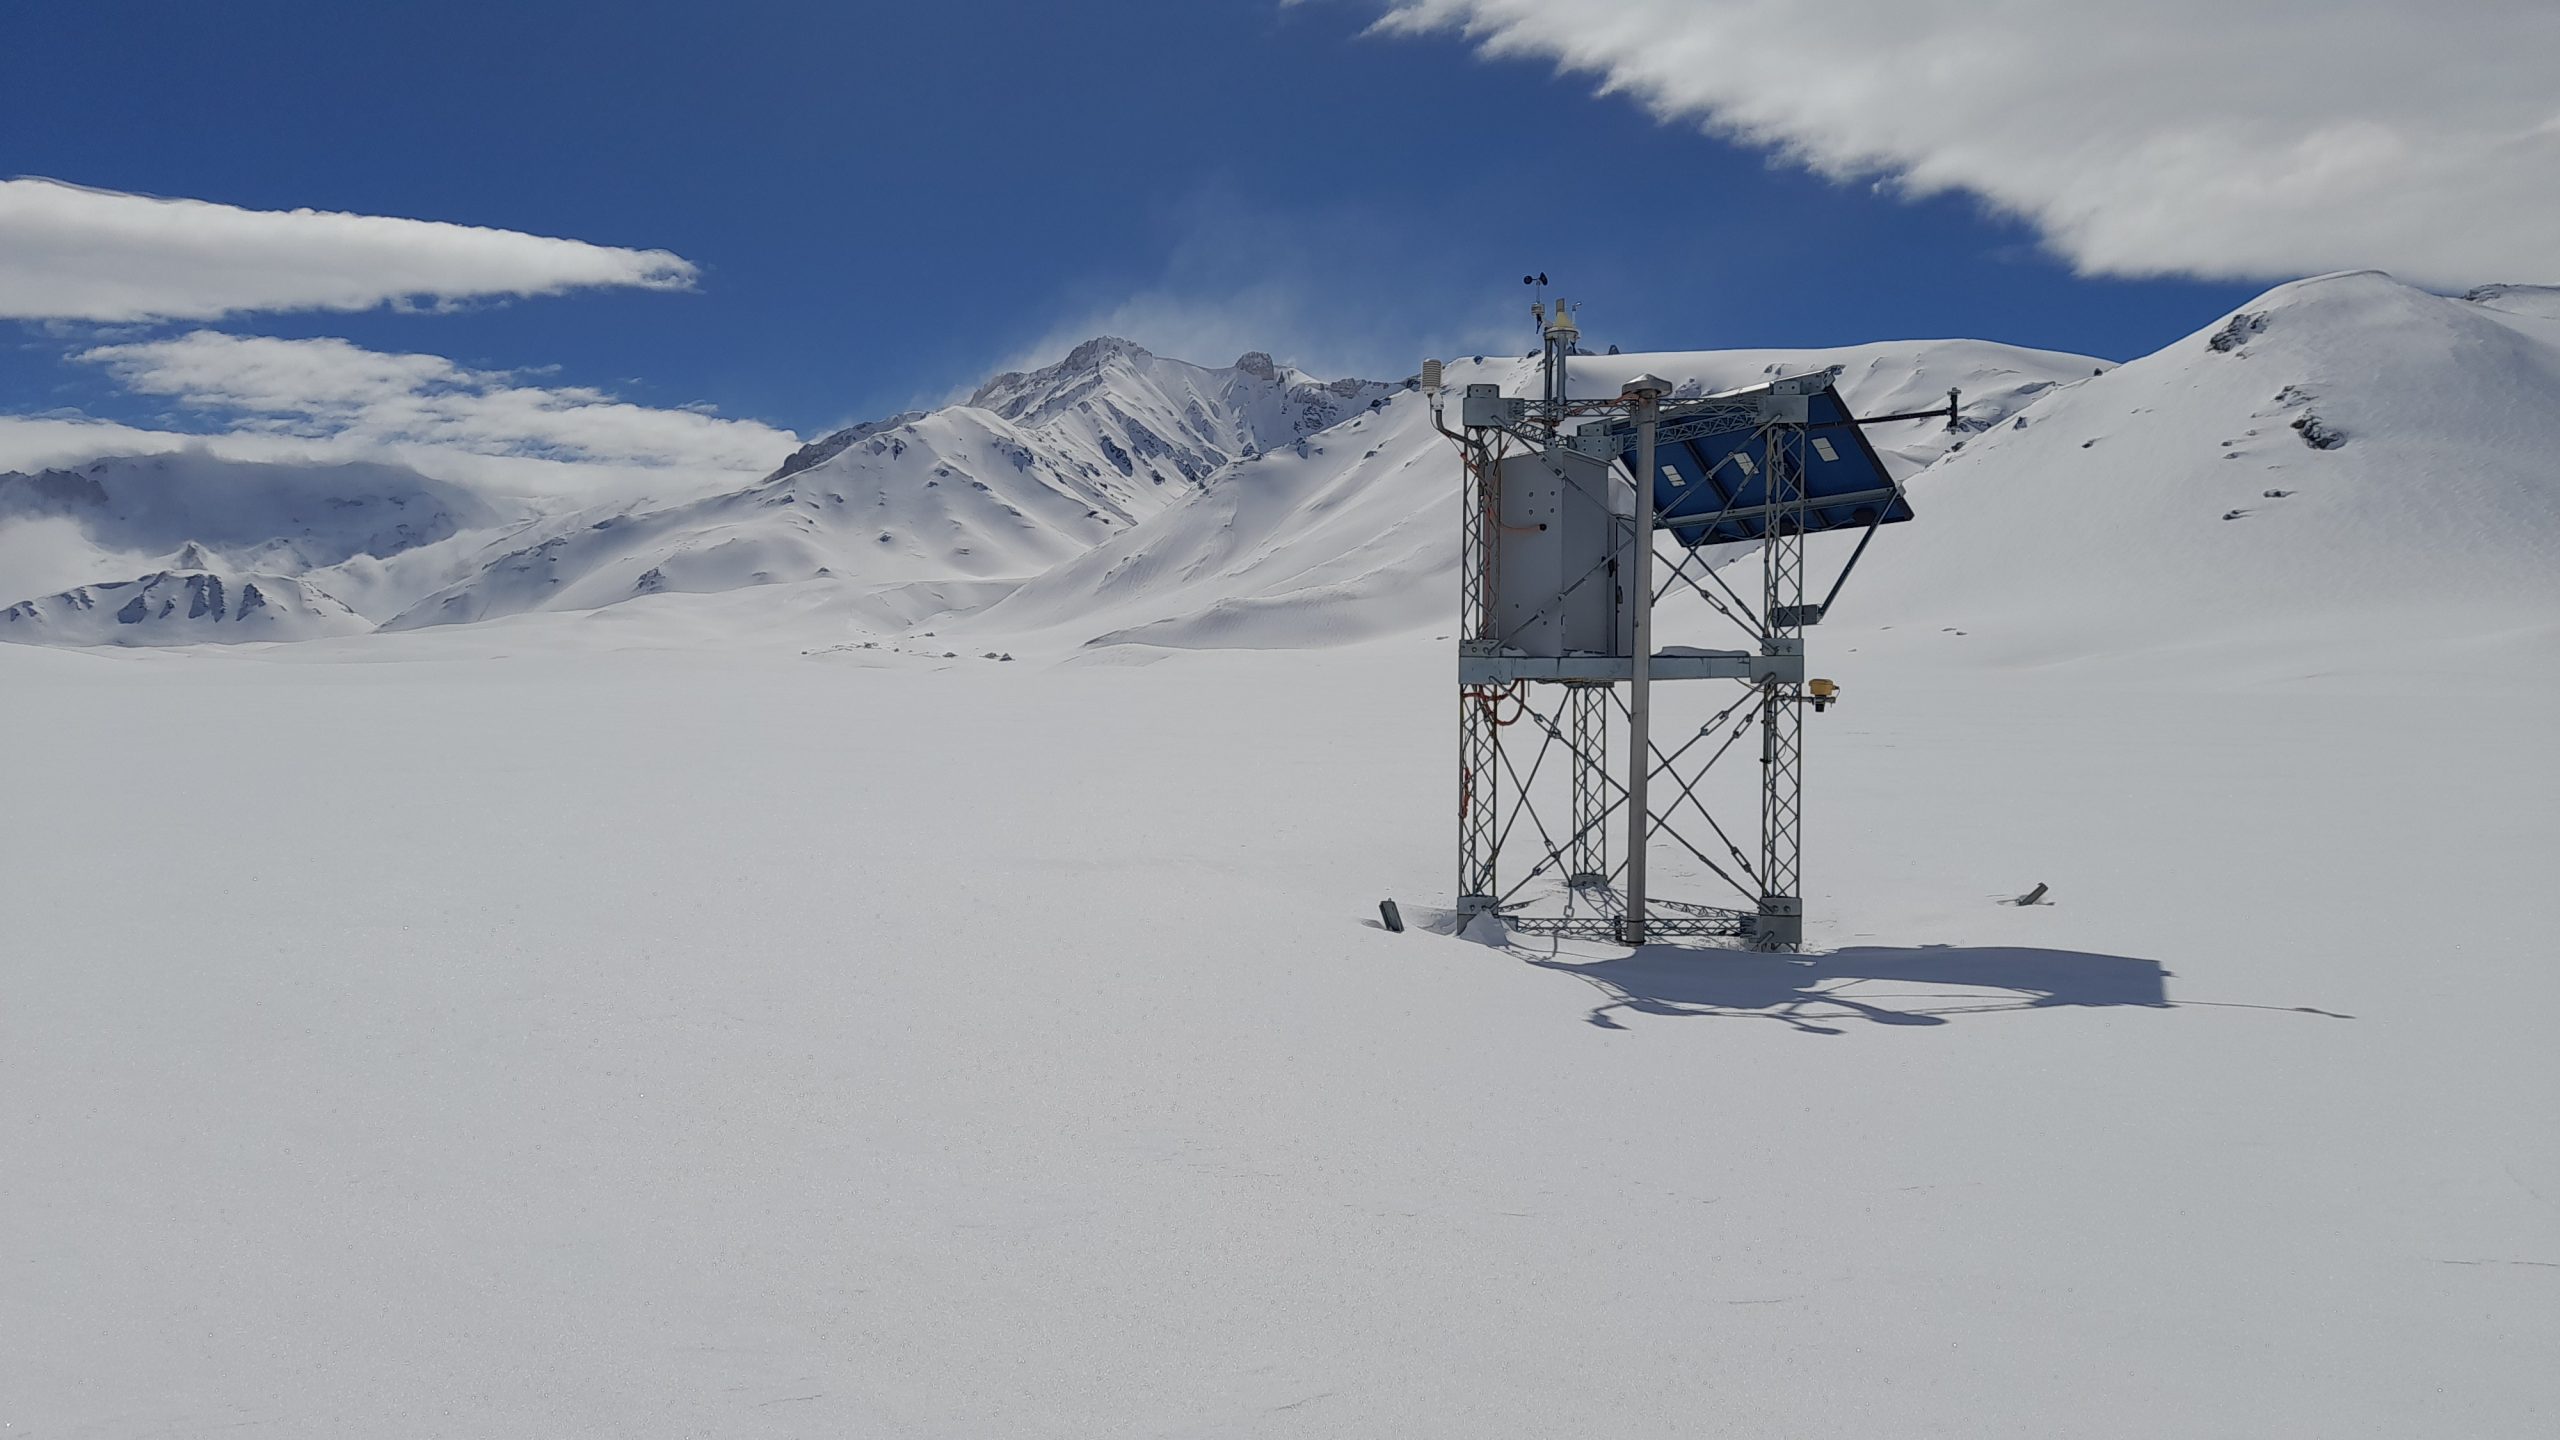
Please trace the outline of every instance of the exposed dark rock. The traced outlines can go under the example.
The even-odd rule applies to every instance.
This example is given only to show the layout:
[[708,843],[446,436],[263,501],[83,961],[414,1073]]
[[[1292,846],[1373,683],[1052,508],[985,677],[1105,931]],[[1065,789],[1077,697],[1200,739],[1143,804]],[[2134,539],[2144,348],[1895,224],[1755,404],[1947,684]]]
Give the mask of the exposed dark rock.
[[2269,317],[2267,312],[2242,312],[2235,315],[2219,330],[2208,339],[2208,345],[2213,351],[2227,353],[2237,350],[2251,338],[2265,331]]

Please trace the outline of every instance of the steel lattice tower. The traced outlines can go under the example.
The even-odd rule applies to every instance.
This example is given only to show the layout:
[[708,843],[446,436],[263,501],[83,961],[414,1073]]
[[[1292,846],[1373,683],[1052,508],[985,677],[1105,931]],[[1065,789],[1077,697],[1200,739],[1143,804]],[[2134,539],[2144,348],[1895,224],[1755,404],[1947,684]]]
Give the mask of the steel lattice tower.
[[[1855,419],[1837,397],[1832,370],[1693,399],[1666,401],[1667,383],[1642,375],[1610,397],[1573,400],[1566,379],[1579,332],[1561,300],[1550,317],[1538,306],[1545,346],[1538,399],[1504,397],[1494,385],[1468,385],[1457,429],[1446,423],[1439,362],[1424,364],[1434,422],[1455,442],[1465,468],[1459,647],[1459,912],[1495,912],[1518,931],[1640,942],[1667,937],[1723,937],[1782,952],[1802,946],[1804,707],[1828,705],[1837,687],[1806,679],[1804,641],[1882,522],[1910,518],[1907,504],[1857,426],[1957,414],[1953,391],[1945,411]],[[1747,650],[1655,649],[1654,604],[1674,593],[1695,599],[1749,637]],[[1757,728],[1757,847],[1738,842],[1703,782]],[[1692,732],[1655,741],[1652,690],[1657,682],[1738,681],[1738,693]],[[1647,863],[1657,849],[1733,889],[1743,905],[1707,905],[1652,894]],[[1806,538],[1822,530],[1853,528],[1866,532],[1821,604],[1806,601]],[[1756,596],[1735,589],[1711,559],[1719,543],[1755,541],[1762,575]],[[1538,858],[1509,874],[1502,856],[1527,840]],[[1682,552],[1657,559],[1653,542],[1666,528],[1681,536]],[[1656,515],[1657,480],[1684,489]]]

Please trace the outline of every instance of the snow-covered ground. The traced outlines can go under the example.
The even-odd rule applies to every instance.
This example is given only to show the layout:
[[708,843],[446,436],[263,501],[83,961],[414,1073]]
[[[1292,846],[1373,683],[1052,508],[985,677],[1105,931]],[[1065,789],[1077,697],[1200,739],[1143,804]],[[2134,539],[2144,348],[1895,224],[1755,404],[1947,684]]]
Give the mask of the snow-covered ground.
[[[524,1435],[2528,1435],[2560,1416],[2560,1162],[2549,1016],[2559,1010],[2546,684],[2499,683],[2504,665],[2318,675],[2269,659],[2117,670],[1977,662],[1952,635],[1831,635],[1851,700],[1814,727],[1811,960],[1658,949],[1589,965],[1374,925],[1378,897],[1434,904],[1450,884],[1446,647],[1404,640],[1333,652],[1169,654],[1153,665],[925,660],[878,652],[612,651],[530,626],[480,653],[407,635],[224,655],[0,650],[10,801],[0,1115],[16,1158],[0,1185],[5,1416],[23,1434]],[[1994,904],[2044,881],[2052,906]]]
[[[1191,1436],[2529,1436],[2560,1427],[2559,966],[2560,759],[2556,334],[2544,291],[2449,301],[2352,275],[2291,287],[2103,377],[1955,345],[1942,360],[2016,376],[1980,431],[1883,437],[1914,467],[1915,523],[1887,530],[1811,649],[1846,699],[1809,723],[1808,956],[1496,946],[1376,924],[1376,901],[1445,905],[1453,877],[1448,570],[1423,528],[1436,504],[1401,401],[1224,472],[1039,577],[806,578],[289,644],[83,650],[0,644],[0,1126],[1,1424],[7,1434]],[[369,594],[470,572],[456,535],[384,561]],[[1876,347],[1900,369],[1863,406],[1953,383],[1912,347]]]

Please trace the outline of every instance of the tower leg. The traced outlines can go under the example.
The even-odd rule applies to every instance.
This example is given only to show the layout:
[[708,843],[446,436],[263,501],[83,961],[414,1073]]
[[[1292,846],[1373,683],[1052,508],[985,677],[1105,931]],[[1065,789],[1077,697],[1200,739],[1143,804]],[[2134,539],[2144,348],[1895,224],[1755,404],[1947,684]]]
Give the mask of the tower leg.
[[1755,949],[1792,953],[1802,947],[1803,923],[1799,889],[1802,786],[1802,710],[1795,686],[1771,680],[1765,690],[1762,706],[1763,755],[1761,893],[1753,936]]
[[[1793,953],[1802,946],[1803,918],[1800,892],[1802,788],[1802,681],[1771,679],[1764,683],[1762,703],[1762,834],[1760,878],[1763,885],[1752,934],[1755,949]],[[1764,427],[1767,493],[1774,512],[1763,540],[1765,654],[1802,655],[1805,505],[1802,475],[1803,428],[1778,422]]]
[[1608,686],[1578,684],[1567,689],[1567,734],[1572,753],[1571,833],[1566,880],[1571,888],[1595,890],[1607,886],[1608,875],[1605,817],[1608,811],[1607,742]]
[[1634,469],[1635,504],[1628,578],[1630,671],[1628,709],[1626,896],[1618,937],[1622,943],[1638,947],[1647,942],[1647,861],[1652,819],[1649,807],[1652,634],[1654,487],[1660,392],[1640,380],[1629,385],[1636,401],[1637,459]]
[[1462,916],[1493,909],[1500,893],[1497,877],[1498,816],[1497,789],[1499,736],[1492,704],[1473,689],[1460,689],[1458,812],[1461,869],[1456,907]]
[[[1456,905],[1462,917],[1492,910],[1497,906],[1499,734],[1492,705],[1480,690],[1460,687],[1458,804],[1460,869]],[[1461,619],[1463,644],[1490,647],[1495,641],[1494,599],[1496,579],[1495,528],[1500,499],[1497,449],[1485,432],[1472,430],[1465,451],[1470,488],[1461,537]]]

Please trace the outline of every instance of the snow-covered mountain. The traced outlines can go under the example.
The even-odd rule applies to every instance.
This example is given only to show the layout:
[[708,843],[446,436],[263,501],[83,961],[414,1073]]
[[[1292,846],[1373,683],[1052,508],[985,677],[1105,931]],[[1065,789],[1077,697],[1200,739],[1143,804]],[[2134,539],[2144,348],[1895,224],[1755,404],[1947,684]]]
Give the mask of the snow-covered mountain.
[[0,608],[0,641],[70,645],[170,645],[301,640],[369,631],[373,624],[332,596],[301,578],[275,574],[194,569],[162,571],[133,580],[89,585]]
[[[977,389],[965,404],[1013,423],[1133,515],[1148,513],[1168,500],[1167,486],[1177,481],[1200,482],[1220,466],[1339,423],[1395,388],[1379,382],[1354,379],[1323,381],[1277,363],[1265,352],[1249,352],[1220,370],[1155,355],[1128,340],[1105,336],[1083,343],[1057,364],[1029,372],[1003,372]],[[793,454],[776,472],[776,479],[822,465],[863,441],[928,416],[920,410],[839,430]]]
[[2001,633],[2046,655],[2207,643],[2257,632],[2427,636],[2434,642],[2560,622],[2560,310],[2550,293],[2503,287],[2471,300],[2440,297],[2369,271],[2288,283],[2155,353],[2056,394],[1936,464],[1911,486],[1922,519],[1876,547],[1840,606],[1840,622],[1965,627],[1980,644]]
[[[427,477],[403,466],[373,462],[313,464],[224,459],[202,451],[106,458],[72,469],[0,473],[0,522],[53,517],[72,521],[100,548],[158,554],[192,543],[211,548],[239,568],[286,574],[336,564],[358,555],[390,556],[502,518],[489,502],[465,488]],[[13,577],[0,573],[0,590],[13,589]]]
[[2464,300],[2489,308],[2534,318],[2560,319],[2560,286],[2494,284],[2477,287],[2463,295]]
[[[745,591],[789,584],[792,631],[851,643],[930,631],[1036,645],[1303,646],[1448,628],[1454,618],[1457,468],[1418,391],[1399,383],[1316,380],[1255,353],[1213,370],[1106,337],[1043,369],[998,375],[962,403],[848,428],[807,447],[758,484],[701,498],[525,518],[394,466],[260,466],[181,454],[0,478],[2,599],[32,596],[0,635],[65,643],[186,643],[201,624],[88,626],[107,581],[159,594],[195,572],[258,583],[268,621],[222,633],[339,633],[349,613],[395,630],[611,607],[632,600],[740,592],[718,625],[756,612]],[[2560,617],[2560,496],[2545,458],[2560,451],[2560,291],[2514,285],[2440,297],[2368,272],[2291,283],[2130,365],[1977,341],[1890,342],[1828,350],[1687,352],[1581,357],[1575,389],[1596,396],[1647,370],[1691,394],[1837,365],[1850,402],[1866,413],[1927,409],[1953,387],[1965,397],[1963,422],[1906,421],[1871,433],[1911,486],[1921,520],[1884,536],[1842,598],[1835,624],[2041,625],[2047,653],[2181,644],[2297,613],[2335,624],[2545,625]],[[1508,356],[1453,362],[1449,382],[1533,386],[1533,363]],[[2039,597],[2029,611],[2004,604],[2021,587]]]
[[[1377,410],[1288,447],[1237,464],[1176,505],[1038,577],[960,627],[964,630],[1205,647],[1318,645],[1454,623],[1456,600],[1458,464],[1419,391],[1399,391]],[[1867,414],[1897,413],[1941,405],[1951,387],[1964,393],[1963,419],[1955,431],[1937,420],[1905,422],[1876,430],[1877,446],[1902,473],[1916,472],[1964,437],[2003,422],[2056,388],[2086,380],[2106,366],[2088,357],[1973,341],[1888,342],[1829,350],[1703,351],[1581,357],[1567,371],[1577,395],[1615,395],[1626,380],[1651,370],[1690,396],[1837,365],[1846,398]],[[1452,363],[1447,384],[1499,383],[1510,393],[1532,393],[1538,384],[1536,362],[1513,357]]]
[[1165,487],[1178,479],[1198,483],[1231,460],[1250,457],[1341,423],[1394,392],[1394,385],[1355,379],[1324,381],[1278,365],[1268,353],[1248,352],[1229,367],[1214,370],[1157,356],[1125,340],[1106,337],[1082,344],[1061,363],[1030,373],[1008,372],[984,384],[967,402],[1034,432],[1049,444],[1082,459],[1086,476],[1115,494],[1126,491],[1137,514],[1163,504]]
[[667,507],[586,512],[530,529],[473,573],[419,602],[391,621],[392,629],[466,622],[535,610],[588,610],[660,592],[706,592],[821,578],[874,587],[907,582],[1021,578],[1072,559],[1189,493],[1224,465],[1338,424],[1395,392],[1388,383],[1352,379],[1320,382],[1256,353],[1220,370],[1159,357],[1125,340],[1102,338],[1082,344],[1056,366],[992,379],[963,404],[851,427],[806,447],[755,486]]
[[[1869,414],[1926,408],[1954,385],[1967,397],[1962,429],[1915,421],[1872,432],[1909,484],[1920,520],[1881,536],[1843,596],[1833,626],[1904,624],[2002,634],[2042,655],[2215,644],[2261,627],[2455,635],[2560,624],[2560,290],[2500,285],[2449,299],[2364,271],[2286,284],[2156,353],[2122,366],[1977,342],[1890,344],[1821,351],[1624,355],[1576,360],[1576,393],[1607,394],[1641,370],[1675,379],[1688,394],[1836,364],[1851,404]],[[1023,585],[978,615],[934,620],[941,633],[1195,647],[1320,645],[1390,633],[1447,630],[1455,621],[1456,462],[1415,394],[1306,442],[1234,467],[1179,504]],[[1522,394],[1536,383],[1530,361],[1452,365],[1451,386],[1488,379]],[[1815,541],[1816,563],[1839,560],[1837,539]]]
[[145,645],[310,638],[373,628],[352,606],[389,598],[391,577],[422,571],[418,558],[503,527],[509,513],[467,489],[394,464],[262,462],[185,451],[159,455],[106,457],[69,469],[0,473],[0,640],[23,643]]

